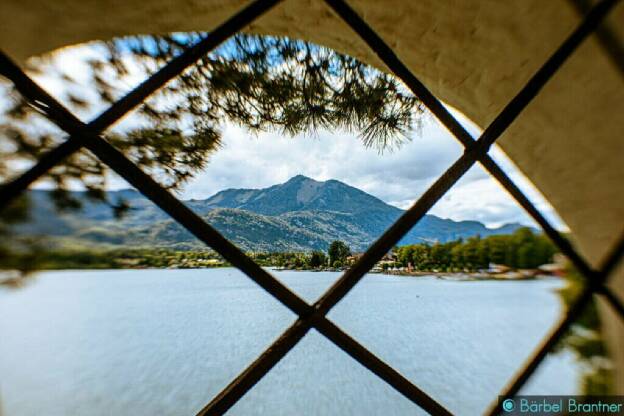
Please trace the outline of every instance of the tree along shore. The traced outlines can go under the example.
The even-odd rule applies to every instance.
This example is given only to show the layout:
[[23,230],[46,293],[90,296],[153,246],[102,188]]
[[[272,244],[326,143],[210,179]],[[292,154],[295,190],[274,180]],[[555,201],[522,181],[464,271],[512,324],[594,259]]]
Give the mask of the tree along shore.
[[[540,266],[551,262],[556,250],[553,244],[542,234],[537,234],[528,228],[523,228],[510,235],[497,235],[484,238],[476,237],[444,243],[427,243],[395,247],[374,266],[373,272],[384,272],[393,274],[424,275],[470,274],[478,276],[506,273],[516,270],[535,270]],[[62,249],[45,249],[36,253],[28,252],[23,256],[32,256],[31,260],[17,256],[5,259],[0,265],[0,269],[17,270],[25,263],[33,270],[74,269],[169,268],[192,268],[231,267],[229,263],[212,250],[194,251],[184,251],[165,248],[131,248],[91,249],[74,247]],[[306,252],[252,252],[246,253],[261,266],[287,270],[344,270],[359,260],[363,253],[353,253],[343,241],[333,241],[325,252],[320,251]]]

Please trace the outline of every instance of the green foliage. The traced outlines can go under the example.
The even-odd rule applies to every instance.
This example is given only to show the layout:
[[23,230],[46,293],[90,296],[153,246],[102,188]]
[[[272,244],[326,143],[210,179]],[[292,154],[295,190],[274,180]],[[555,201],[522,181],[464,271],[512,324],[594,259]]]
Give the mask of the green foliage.
[[311,268],[319,268],[325,266],[327,263],[327,256],[321,251],[314,251],[310,256],[308,263]]
[[346,258],[350,253],[347,246],[343,243],[338,241],[332,244],[336,252],[339,257],[332,260],[321,251],[317,250],[310,252],[298,252],[294,251],[280,252],[274,252],[252,253],[252,258],[262,266],[268,267],[276,267],[299,270],[315,270],[322,269],[330,265],[337,268],[342,267],[345,263]]
[[[24,221],[27,219],[28,205],[28,197],[22,196],[16,200],[1,212],[2,216],[2,221],[0,221],[0,240],[9,240],[11,234],[11,230],[10,226],[15,223]],[[11,256],[12,250],[9,244],[0,244],[0,261]]]
[[[592,298],[588,305],[554,349],[555,352],[565,349],[573,351],[578,360],[583,363],[583,371],[580,390],[583,395],[607,395],[614,394],[615,383],[613,370],[611,366],[609,354],[604,338],[600,315],[594,298]],[[558,291],[565,308],[569,308],[572,304],[581,294],[585,284],[585,280],[575,269],[570,267],[565,274],[566,286]]]
[[584,375],[581,382],[581,391],[583,395],[594,396],[598,396],[613,395],[615,390],[615,376],[613,370],[610,368],[600,367],[593,365]]
[[11,227],[17,223],[21,223],[28,220],[29,215],[30,202],[26,195],[22,195],[15,200],[0,212],[2,220],[0,222],[0,264],[12,263],[11,269],[20,271],[24,276],[37,269],[39,264],[39,255],[43,250],[38,239],[30,236],[15,236]]
[[[331,243],[328,249],[328,255],[330,264],[334,265],[334,267],[341,267],[346,261],[347,257],[351,255],[351,252],[348,246],[342,241],[335,240]],[[340,263],[340,266],[335,266],[336,262]]]
[[33,267],[40,270],[65,269],[108,269],[131,268],[194,268],[224,266],[228,264],[216,253],[208,250],[200,251],[178,251],[166,249],[132,249],[128,248],[103,250],[93,250],[80,248],[72,249],[57,249],[39,250],[36,256],[32,256],[32,251],[16,252],[11,256],[0,259],[0,269],[18,269],[27,262],[36,262]]
[[510,235],[495,235],[484,238],[476,237],[470,237],[466,241],[460,240],[444,243],[410,245],[401,247],[396,250],[398,262],[406,268],[410,263],[415,270],[425,271],[462,270],[471,271],[488,268],[489,263],[503,264],[513,268],[534,268],[551,261],[552,257],[556,250],[553,244],[542,234],[535,234],[530,228],[520,228]]

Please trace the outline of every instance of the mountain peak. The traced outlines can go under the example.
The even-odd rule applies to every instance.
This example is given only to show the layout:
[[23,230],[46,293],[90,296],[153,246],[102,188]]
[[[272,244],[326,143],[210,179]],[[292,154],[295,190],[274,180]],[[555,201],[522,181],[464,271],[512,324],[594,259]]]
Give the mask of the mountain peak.
[[318,181],[304,175],[299,174],[297,175],[292,177],[287,181],[284,184],[300,183],[305,182],[323,183],[325,182]]
[[279,215],[287,212],[304,211],[330,211],[354,214],[359,214],[383,211],[390,211],[395,214],[401,210],[389,205],[375,197],[358,189],[336,180],[319,181],[300,174],[292,177],[284,183],[261,189],[231,189],[217,193],[206,201],[206,205],[211,208],[223,207],[243,209],[265,215]]

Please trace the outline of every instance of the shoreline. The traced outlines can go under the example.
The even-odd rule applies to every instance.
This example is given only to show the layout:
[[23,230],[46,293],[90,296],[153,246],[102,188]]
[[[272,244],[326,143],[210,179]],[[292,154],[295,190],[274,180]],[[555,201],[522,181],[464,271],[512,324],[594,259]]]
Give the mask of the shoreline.
[[[559,276],[544,273],[539,270],[528,270],[511,271],[500,273],[474,272],[446,272],[424,271],[386,270],[385,271],[371,270],[366,274],[377,274],[393,276],[410,277],[435,277],[442,280],[465,281],[483,281],[488,280],[507,281],[534,280],[548,278],[558,278]],[[349,268],[333,269],[335,268],[315,269],[294,269],[268,266],[271,270],[278,271],[325,272],[345,272]]]
[[[366,274],[374,274],[390,276],[407,277],[417,278],[418,277],[434,277],[438,279],[452,281],[506,281],[535,280],[549,278],[560,278],[562,277],[550,274],[545,274],[538,270],[532,270],[510,271],[503,273],[469,272],[446,272],[424,271],[388,270],[371,270]],[[26,274],[22,274],[15,270],[0,270],[0,286],[19,286],[24,283],[24,278],[41,272],[64,271],[77,271],[81,270],[86,271],[125,270],[172,270],[176,269],[185,270],[192,270],[237,268],[230,265],[195,267],[129,267],[107,268],[53,268],[37,270],[33,270]],[[349,268],[297,269],[272,266],[263,266],[272,271],[280,272],[284,271],[301,272],[330,272],[343,273]]]
[[379,274],[384,274],[396,276],[413,277],[433,276],[439,279],[457,281],[485,281],[489,280],[504,281],[537,280],[540,279],[558,277],[552,275],[540,273],[530,274],[523,274],[519,272],[496,273],[464,272],[412,272],[392,271],[390,272],[382,272]]

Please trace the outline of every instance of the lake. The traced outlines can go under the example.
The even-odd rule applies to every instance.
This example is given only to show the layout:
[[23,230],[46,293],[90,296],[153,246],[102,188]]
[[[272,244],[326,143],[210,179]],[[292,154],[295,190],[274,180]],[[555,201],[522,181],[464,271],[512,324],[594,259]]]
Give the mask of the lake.
[[[0,289],[0,407],[2,416],[41,415],[194,415],[292,323],[296,316],[235,269],[205,269],[201,270],[145,270],[65,271],[41,273],[25,287],[17,290]],[[482,413],[560,316],[563,307],[555,289],[562,286],[561,280],[452,282],[431,277],[415,278],[368,274],[329,314],[330,319],[454,413],[471,416]],[[422,411],[313,330],[229,412],[238,415],[421,415]],[[549,356],[523,392],[537,394],[576,394],[580,371],[572,354],[565,351]],[[311,303],[340,276],[337,272],[274,272],[275,276]]]

